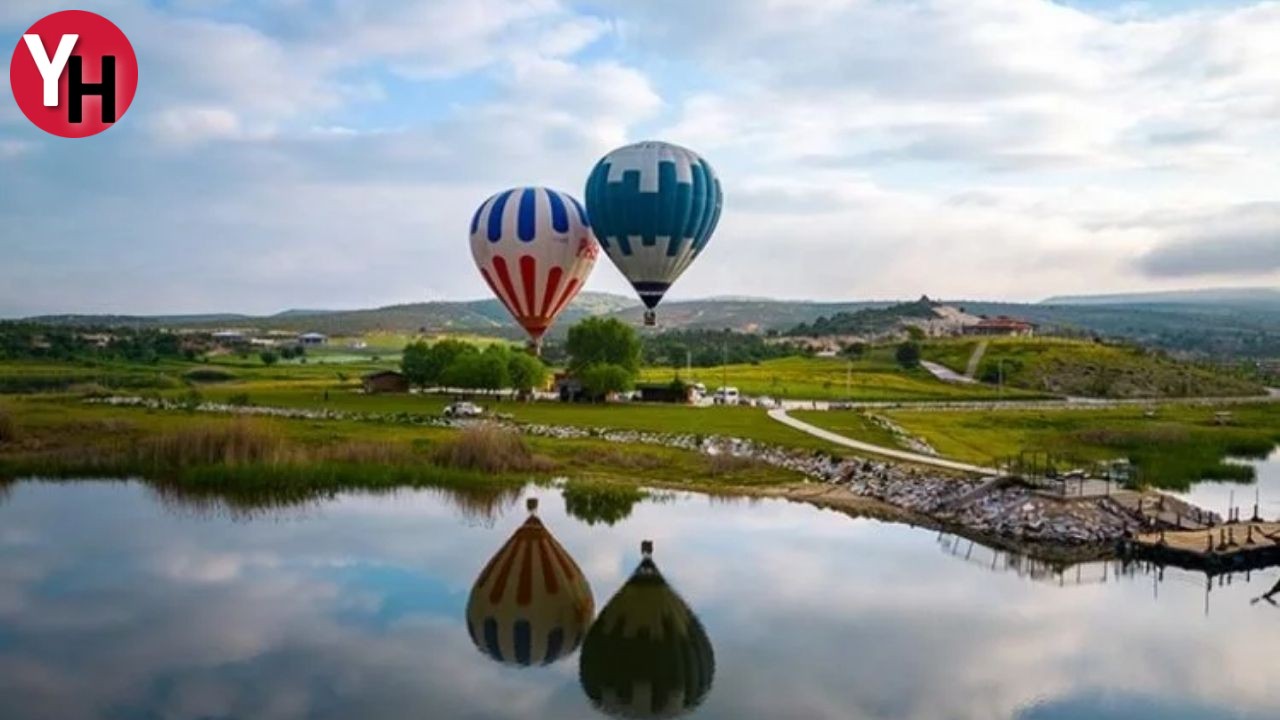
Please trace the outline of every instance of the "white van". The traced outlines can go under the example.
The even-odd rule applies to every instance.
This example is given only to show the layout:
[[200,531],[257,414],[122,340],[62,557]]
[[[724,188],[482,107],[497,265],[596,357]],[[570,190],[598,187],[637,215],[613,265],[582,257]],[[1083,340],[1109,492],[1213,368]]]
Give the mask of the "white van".
[[713,397],[713,403],[720,405],[738,405],[740,398],[739,390],[735,387],[719,387],[716,391]]

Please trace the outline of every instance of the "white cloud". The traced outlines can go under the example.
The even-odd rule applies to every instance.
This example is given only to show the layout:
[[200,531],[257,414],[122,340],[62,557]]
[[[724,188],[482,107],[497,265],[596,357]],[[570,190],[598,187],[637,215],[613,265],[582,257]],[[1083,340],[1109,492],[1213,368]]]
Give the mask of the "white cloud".
[[[672,297],[743,293],[830,298],[932,295],[1029,299],[1051,294],[1164,287],[1258,276],[1265,261],[1247,267],[1205,254],[1214,223],[1240,206],[1273,201],[1280,161],[1280,2],[1162,12],[1093,13],[1045,0],[921,0],[784,0],[593,2],[589,12],[561,0],[447,0],[431,3],[236,4],[192,2],[164,9],[120,1],[102,10],[129,32],[143,62],[138,99],[119,129],[76,147],[46,141],[19,116],[0,115],[0,158],[27,171],[23,185],[0,195],[0,215],[12,229],[0,278],[0,313],[36,310],[272,310],[288,306],[346,306],[486,294],[464,251],[463,229],[472,205],[500,187],[541,182],[578,194],[591,164],[612,146],[654,135],[690,145],[707,155],[726,183],[726,212],[706,254],[676,285]],[[1271,227],[1252,225],[1254,240],[1223,243],[1256,260],[1272,240]],[[71,186],[81,201],[71,211],[42,212],[48,190]],[[616,272],[602,263],[591,286],[625,289]],[[1188,268],[1211,260],[1213,276],[1167,269],[1171,252]],[[129,159],[129,178],[107,178],[114,157]],[[88,249],[81,234],[112,218]]]

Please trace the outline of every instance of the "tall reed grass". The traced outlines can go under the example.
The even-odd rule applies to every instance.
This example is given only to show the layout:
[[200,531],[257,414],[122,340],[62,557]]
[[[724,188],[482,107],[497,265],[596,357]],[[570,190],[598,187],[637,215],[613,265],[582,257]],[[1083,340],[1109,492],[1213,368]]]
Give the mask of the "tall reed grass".
[[534,454],[523,437],[516,431],[493,424],[481,424],[464,429],[457,437],[441,444],[434,451],[433,458],[437,464],[451,468],[489,473],[534,472],[548,472],[554,468],[554,464],[550,459]]
[[19,439],[20,431],[16,420],[11,411],[4,407],[0,407],[0,444],[17,441]]

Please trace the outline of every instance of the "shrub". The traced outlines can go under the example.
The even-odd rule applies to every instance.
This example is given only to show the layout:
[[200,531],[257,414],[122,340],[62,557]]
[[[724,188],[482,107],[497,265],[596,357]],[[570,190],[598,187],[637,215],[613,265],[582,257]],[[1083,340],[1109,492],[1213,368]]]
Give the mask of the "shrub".
[[918,342],[909,340],[900,344],[895,351],[895,358],[902,367],[909,369],[917,367],[921,359],[921,347]]
[[214,368],[199,368],[186,372],[183,377],[187,380],[191,382],[214,383],[231,381],[236,379],[236,375],[225,370]]
[[523,472],[537,472],[550,470],[553,464],[547,459],[533,454],[523,437],[513,430],[492,424],[481,424],[464,429],[456,438],[440,444],[435,450],[433,458],[438,464],[458,469],[482,471],[488,473]]

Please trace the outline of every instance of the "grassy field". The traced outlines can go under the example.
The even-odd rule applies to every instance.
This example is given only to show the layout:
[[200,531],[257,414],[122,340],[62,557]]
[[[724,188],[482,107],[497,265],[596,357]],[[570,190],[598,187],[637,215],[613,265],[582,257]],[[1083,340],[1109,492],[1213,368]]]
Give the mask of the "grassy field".
[[[691,382],[702,382],[711,390],[725,384],[736,387],[745,395],[819,400],[898,401],[941,400],[995,400],[998,396],[997,389],[979,385],[960,385],[941,382],[923,369],[904,370],[881,356],[883,350],[870,357],[851,362],[843,359],[797,357],[766,361],[753,365],[735,365],[679,371],[681,378]],[[669,382],[678,371],[668,368],[645,368],[641,379],[650,382]],[[1005,397],[1035,397],[1035,393],[1014,390]]]
[[[267,487],[324,489],[405,485],[452,486],[502,486],[558,476],[692,488],[712,489],[798,481],[800,476],[754,462],[728,464],[695,452],[645,445],[621,445],[594,439],[563,440],[531,437],[520,440],[539,461],[526,468],[517,467],[497,472],[441,461],[440,449],[459,438],[459,430],[351,420],[246,419],[220,415],[84,404],[72,396],[43,395],[5,398],[3,413],[11,427],[0,441],[0,477],[44,476],[115,477],[142,476],[157,480],[178,480],[187,487],[224,484],[231,489],[261,489]],[[155,448],[182,447],[176,462]],[[237,423],[253,423],[247,440],[240,440]]]
[[[1002,373],[1007,387],[1064,395],[1099,397],[1204,397],[1261,394],[1261,388],[1252,382],[1222,372],[1177,361],[1140,348],[1096,343],[1091,341],[1056,338],[1000,338],[988,338],[988,347],[978,368],[977,379],[995,383]],[[923,357],[963,374],[978,341],[971,338],[927,342],[923,348]]]
[[1139,407],[1079,410],[1016,409],[984,411],[955,411],[895,409],[885,414],[911,434],[924,438],[944,456],[980,464],[992,464],[1026,453],[1046,453],[1056,456],[1066,466],[1126,457],[1137,466],[1144,482],[1156,486],[1183,490],[1199,479],[1249,479],[1240,465],[1222,463],[1228,456],[1263,456],[1280,443],[1280,404],[1233,405],[1230,425],[1217,425],[1214,407],[1168,405],[1150,412]]
[[908,449],[894,433],[872,421],[868,413],[861,411],[790,411],[791,416],[830,431],[855,439],[889,448]]

